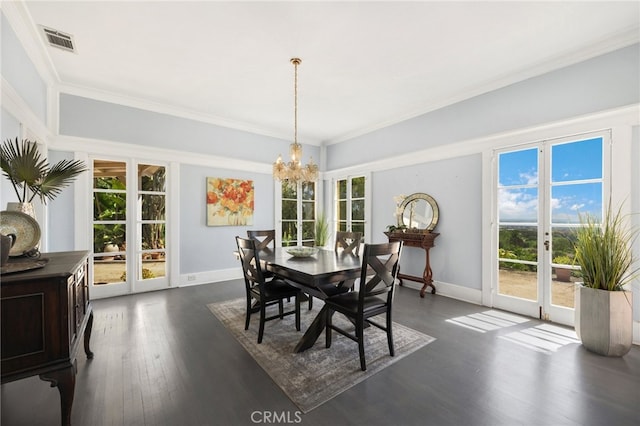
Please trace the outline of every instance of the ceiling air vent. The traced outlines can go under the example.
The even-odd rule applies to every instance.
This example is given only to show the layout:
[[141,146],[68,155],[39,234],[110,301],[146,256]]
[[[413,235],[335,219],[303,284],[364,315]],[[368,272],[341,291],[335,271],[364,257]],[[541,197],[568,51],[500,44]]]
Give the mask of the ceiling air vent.
[[64,33],[47,27],[42,27],[46,39],[51,46],[57,47],[70,52],[75,52],[73,36]]

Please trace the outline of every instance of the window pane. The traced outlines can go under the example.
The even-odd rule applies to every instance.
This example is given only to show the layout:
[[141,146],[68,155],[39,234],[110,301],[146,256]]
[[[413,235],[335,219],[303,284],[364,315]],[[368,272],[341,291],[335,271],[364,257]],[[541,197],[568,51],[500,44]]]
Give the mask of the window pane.
[[303,240],[313,240],[314,238],[314,222],[307,221],[303,221],[302,226],[302,236]]
[[295,185],[288,183],[288,181],[284,181],[283,183],[282,181],[282,198],[285,199],[297,199],[297,189]]
[[364,220],[364,214],[365,216],[364,207],[364,200],[356,200],[352,201],[352,220]]
[[363,198],[365,195],[365,178],[363,177],[352,178],[352,198]]
[[297,217],[297,202],[294,200],[282,200],[282,220],[295,220]]
[[347,205],[346,201],[340,201],[338,204],[338,219],[341,220],[345,220],[347,219],[347,215],[346,206]]
[[315,184],[312,182],[308,182],[306,183],[302,183],[302,199],[305,200],[315,200]]
[[602,210],[602,182],[591,183],[560,185],[554,185],[551,190],[552,220],[553,223],[572,223],[576,224],[580,223],[579,214],[590,214],[597,218],[601,218]]
[[528,185],[537,185],[538,179],[538,148],[531,149],[499,154],[499,186]]
[[603,142],[601,137],[592,139],[562,144],[557,144],[552,146],[552,182],[564,182],[578,180],[597,179],[601,179],[603,175]]
[[126,224],[93,224],[94,236],[94,253],[102,253],[108,251],[107,246],[112,245],[122,247],[126,240]]
[[140,194],[141,204],[141,208],[142,220],[165,220],[165,195],[158,195]]
[[126,163],[122,162],[107,161],[101,160],[94,160],[93,167],[93,188],[98,189],[111,189],[122,190],[126,189]]
[[94,213],[93,218],[95,221],[108,220],[126,220],[126,193],[102,192],[94,192]]
[[361,232],[364,240],[365,235],[364,232],[364,222],[353,222],[352,225],[352,231],[355,232]]
[[282,246],[296,245],[297,231],[297,227],[296,222],[287,221],[287,222],[283,221],[282,226]]
[[138,174],[140,181],[139,190],[145,191],[164,192],[165,190],[165,167],[160,166],[140,164],[138,167]]
[[315,202],[303,202],[302,205],[303,215],[302,219],[305,220],[314,220],[315,216]]
[[337,224],[338,231],[347,231],[347,226],[345,221],[339,221]]
[[501,223],[506,222],[537,222],[538,210],[538,192],[537,188],[530,188],[508,189],[503,188],[498,190],[499,214],[499,220]]
[[151,224],[142,224],[142,250],[156,249],[160,249],[165,248],[165,227],[164,223],[155,223]]
[[337,189],[338,199],[346,199],[347,195],[347,181],[345,180],[339,180],[337,183]]
[[166,264],[164,256],[159,253],[155,254],[144,253],[141,257],[141,262],[142,268],[138,275],[138,280],[143,280],[157,278],[166,276]]

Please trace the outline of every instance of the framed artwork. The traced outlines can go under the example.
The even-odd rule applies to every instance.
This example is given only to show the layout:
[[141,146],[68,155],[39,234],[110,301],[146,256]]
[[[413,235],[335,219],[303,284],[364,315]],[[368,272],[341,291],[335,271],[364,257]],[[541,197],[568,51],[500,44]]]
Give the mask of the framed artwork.
[[238,226],[253,225],[254,205],[254,189],[252,180],[244,180],[227,178],[207,177],[207,226]]

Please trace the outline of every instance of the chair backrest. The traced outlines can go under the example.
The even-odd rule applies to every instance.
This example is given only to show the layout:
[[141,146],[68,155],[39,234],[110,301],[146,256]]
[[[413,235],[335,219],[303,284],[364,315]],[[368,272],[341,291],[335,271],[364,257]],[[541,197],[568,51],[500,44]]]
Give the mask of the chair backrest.
[[336,232],[335,249],[336,253],[340,251],[345,254],[350,254],[359,255],[360,246],[362,238],[362,232],[352,232],[338,231]]
[[260,263],[259,256],[259,252],[256,241],[252,239],[247,239],[237,236],[236,239],[239,257],[241,262],[247,291],[256,286],[256,285],[262,287],[265,281],[264,275]]
[[366,298],[387,293],[387,303],[390,303],[393,297],[394,285],[398,270],[400,257],[402,246],[402,241],[396,241],[392,242],[379,244],[365,244],[364,248],[359,293],[359,303],[361,310]]
[[275,237],[276,235],[275,230],[248,230],[247,233],[248,237],[256,241],[256,246],[257,250],[263,250],[267,248],[275,249],[276,245],[276,241]]

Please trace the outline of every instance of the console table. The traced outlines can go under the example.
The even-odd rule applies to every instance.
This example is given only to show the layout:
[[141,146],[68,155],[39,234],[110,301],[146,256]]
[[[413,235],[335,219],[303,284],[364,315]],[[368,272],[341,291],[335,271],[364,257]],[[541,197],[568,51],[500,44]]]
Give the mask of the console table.
[[423,285],[420,291],[420,297],[424,297],[427,287],[432,287],[431,293],[436,294],[436,288],[433,283],[432,274],[432,270],[430,266],[430,259],[429,254],[430,248],[434,247],[434,239],[441,234],[432,232],[404,232],[396,231],[394,232],[384,232],[390,242],[395,241],[403,241],[403,246],[417,247],[425,250],[426,256],[425,268],[422,277],[420,277],[404,274],[398,272],[397,276],[400,281],[400,285],[402,285],[402,280],[405,279],[417,282],[424,284]]
[[[83,251],[43,253],[40,259],[50,259],[43,268],[1,276],[1,382],[5,383],[37,375],[43,380],[51,382],[52,387],[57,386],[60,396],[62,425],[69,425],[75,388],[76,356],[81,338],[84,332],[84,350],[88,359],[93,357],[89,344],[93,320],[93,314],[89,296],[87,269],[88,252]],[[18,258],[10,258],[9,262],[16,262]]]

